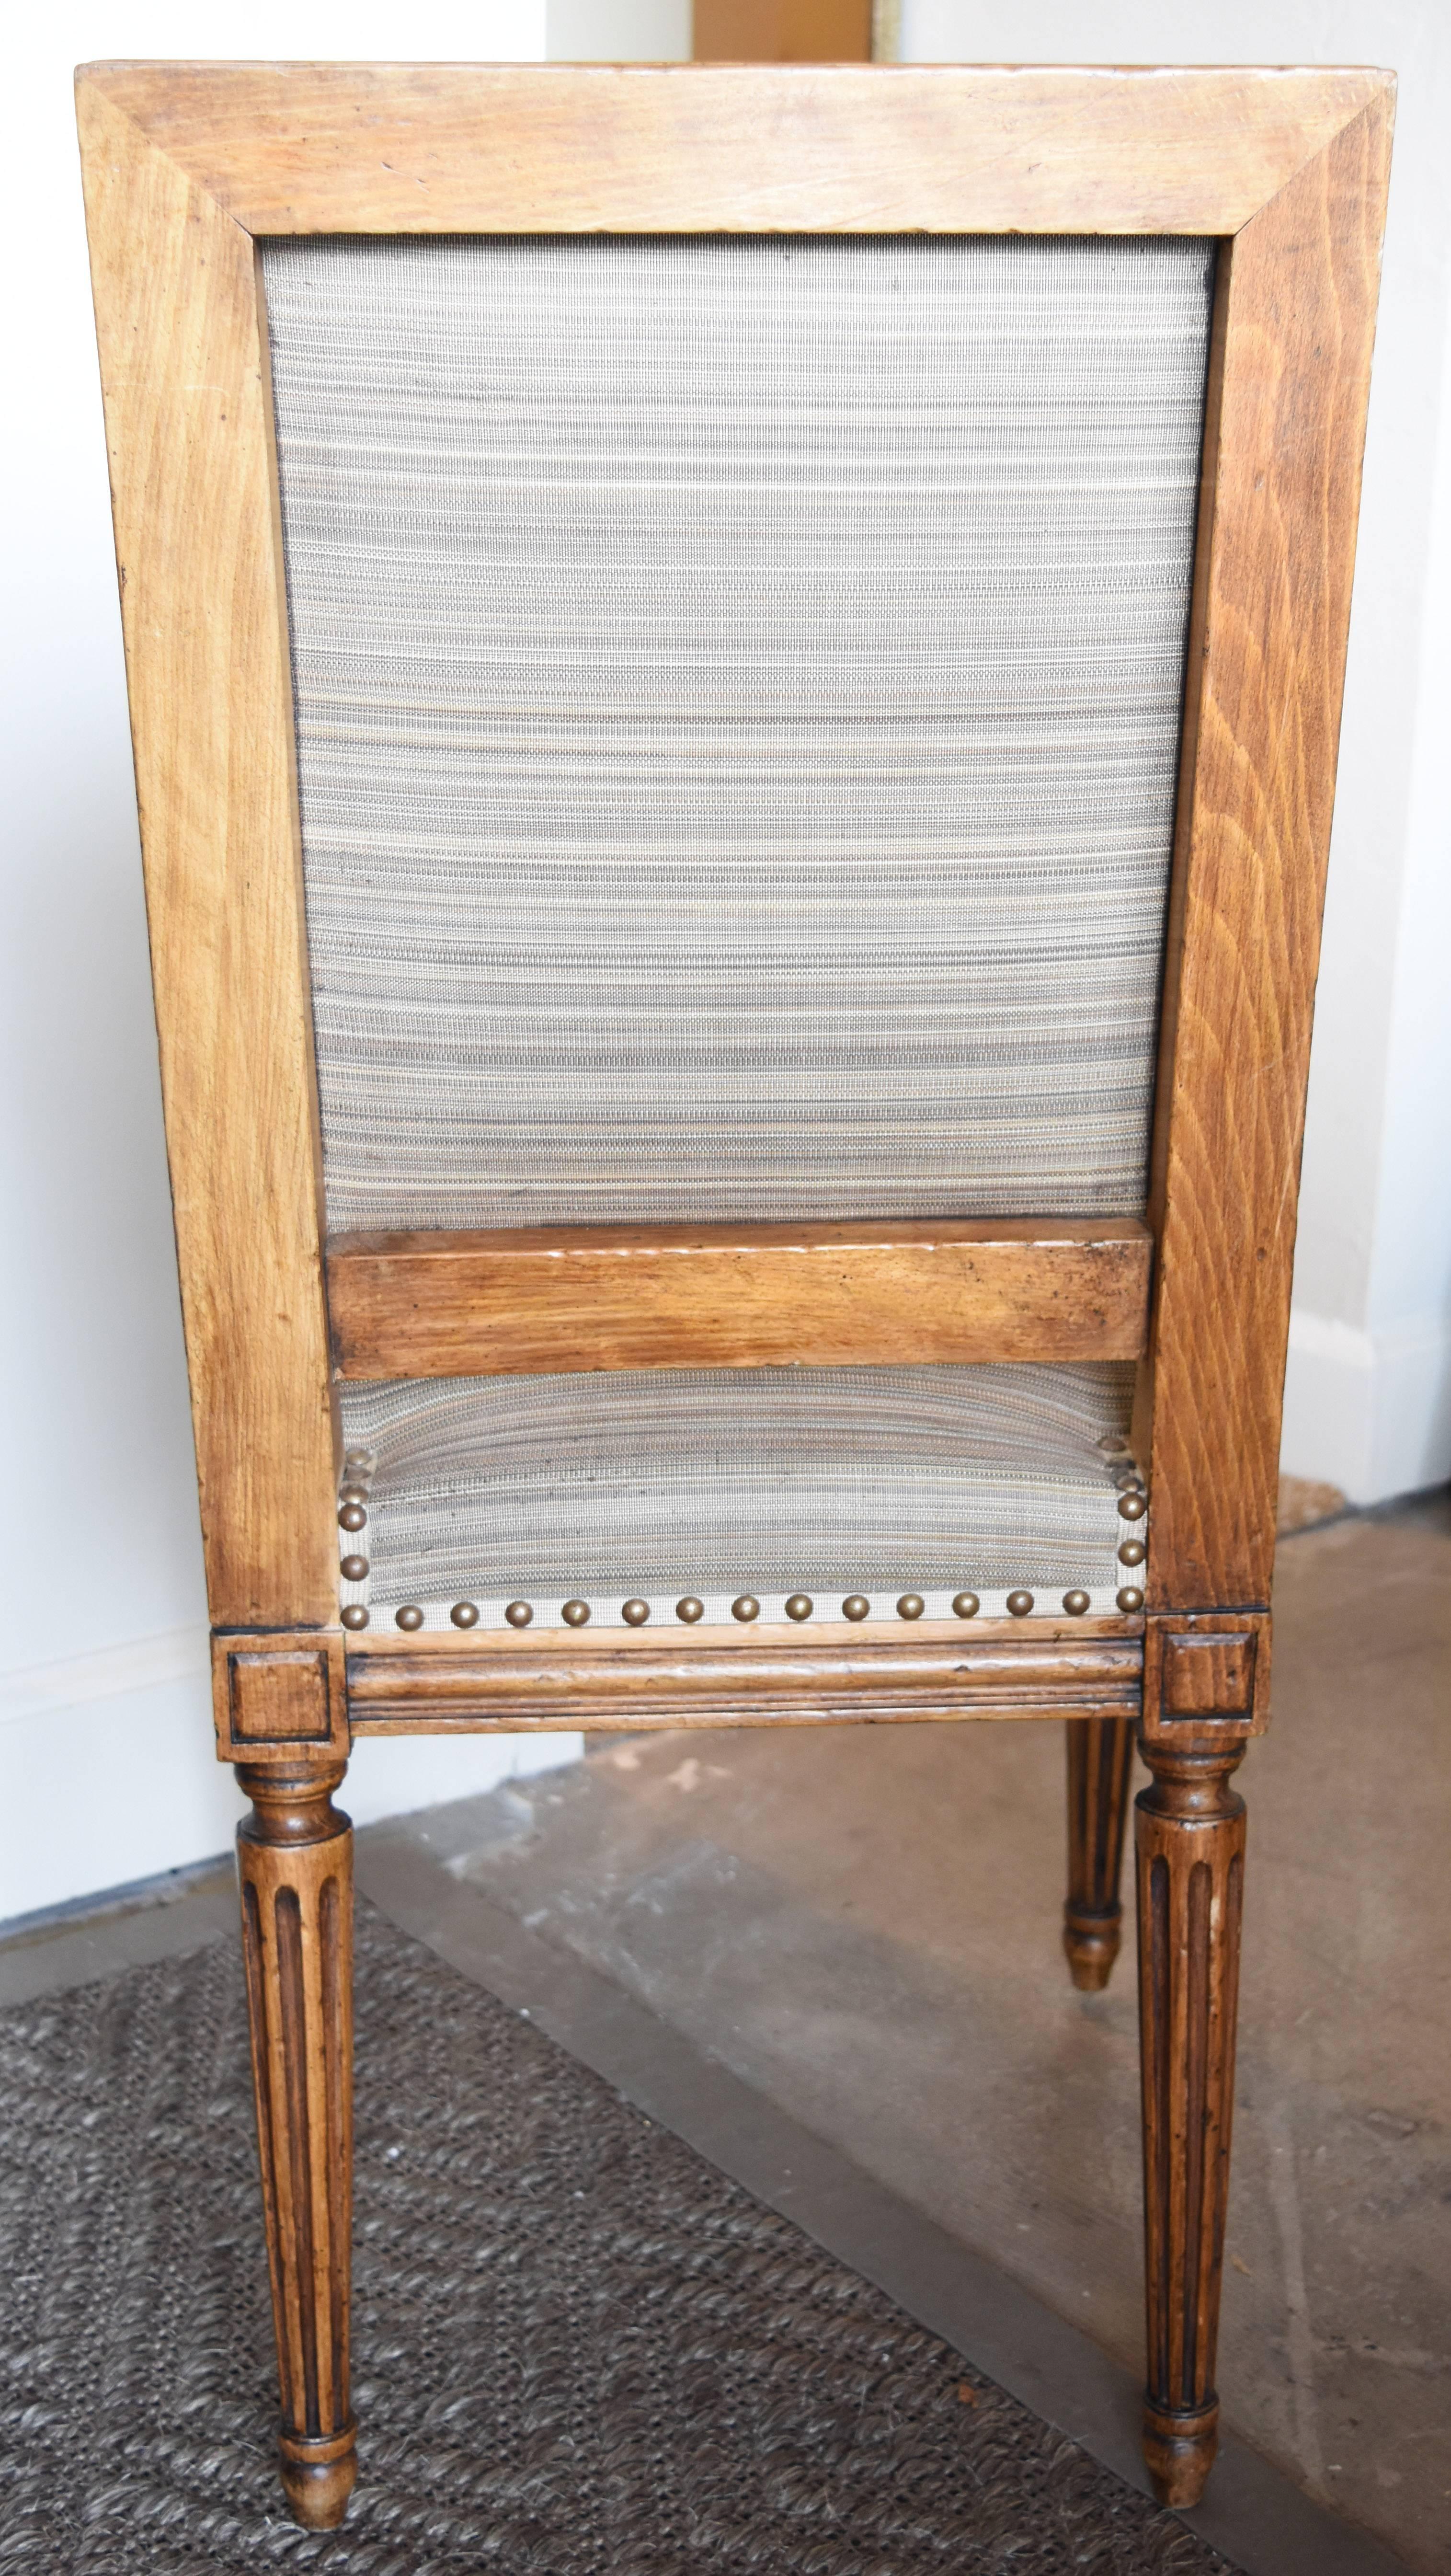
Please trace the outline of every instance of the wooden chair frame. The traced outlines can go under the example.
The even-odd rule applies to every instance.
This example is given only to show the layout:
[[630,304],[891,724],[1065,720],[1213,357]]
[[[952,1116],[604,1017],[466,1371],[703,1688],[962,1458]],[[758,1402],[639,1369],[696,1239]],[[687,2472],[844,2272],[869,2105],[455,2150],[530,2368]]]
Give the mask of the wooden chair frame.
[[[259,2132],[281,2377],[283,2482],[304,2523],[339,2521],[356,2471],[346,2378],[350,2175],[350,1828],[330,1803],[355,1733],[1068,1715],[1071,1868],[1065,1939],[1077,1983],[1102,1984],[1113,1960],[1132,1728],[1153,1776],[1138,1802],[1148,2327],[1145,2457],[1162,2500],[1193,2503],[1215,2451],[1214,2350],[1228,2161],[1244,1812],[1229,1779],[1266,1715],[1278,1442],[1309,1037],[1331,809],[1394,89],[1379,71],[313,66],[115,63],[85,67],[78,92],[169,1149],[214,1643],[218,1740],[255,1802],[239,1839]],[[1147,1222],[675,1227],[325,1240],[304,927],[286,611],[259,235],[688,232],[1190,234],[1219,242]],[[1136,1358],[1135,1452],[1152,1485],[1152,1567],[1120,1616],[801,1630],[349,1636],[339,1618],[337,1375],[898,1359]]]

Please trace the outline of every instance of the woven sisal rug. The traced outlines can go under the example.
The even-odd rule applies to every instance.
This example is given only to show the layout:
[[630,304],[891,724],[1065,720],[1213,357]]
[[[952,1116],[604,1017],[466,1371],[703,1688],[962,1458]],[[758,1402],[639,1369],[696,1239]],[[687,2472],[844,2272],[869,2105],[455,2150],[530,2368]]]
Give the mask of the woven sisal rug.
[[4,2408],[0,2434],[0,2568],[6,2576],[210,2576],[210,2571],[324,2566],[331,2576],[727,2576],[1070,2576],[1196,2576],[1225,2562],[913,2324],[886,2299],[644,2117],[526,2023],[360,1905],[355,2379],[362,2470],[350,2517],[338,2535],[305,2535],[284,2518],[272,2466],[272,2360],[237,1954],[217,1946],[1,2015]]

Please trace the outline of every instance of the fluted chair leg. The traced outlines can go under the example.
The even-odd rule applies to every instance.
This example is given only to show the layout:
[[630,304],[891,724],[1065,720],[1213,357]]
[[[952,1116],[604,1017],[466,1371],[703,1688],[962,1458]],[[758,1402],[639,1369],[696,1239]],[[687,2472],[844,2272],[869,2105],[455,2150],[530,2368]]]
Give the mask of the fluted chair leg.
[[1063,1943],[1074,1986],[1081,1991],[1100,1991],[1106,1986],[1121,1943],[1120,1878],[1133,1750],[1132,1721],[1073,1719],[1066,1722],[1068,1807],[1068,1895],[1064,1910]]
[[1230,2149],[1245,1830],[1244,1802],[1228,1785],[1244,1746],[1185,1753],[1146,1743],[1143,1751],[1154,1778],[1136,1801],[1146,2253],[1147,2354],[1144,2453],[1156,2493],[1163,2504],[1184,2508],[1198,2502],[1216,2452],[1218,2408],[1214,2381]]
[[259,2149],[281,2393],[280,2464],[283,2485],[296,2520],[311,2529],[328,2529],[342,2522],[356,2475],[355,2435],[349,2400],[349,2319],[352,2138],[352,1829],[330,1802],[345,1765],[292,1771],[239,1766],[238,1781],[254,1805],[237,1836]]

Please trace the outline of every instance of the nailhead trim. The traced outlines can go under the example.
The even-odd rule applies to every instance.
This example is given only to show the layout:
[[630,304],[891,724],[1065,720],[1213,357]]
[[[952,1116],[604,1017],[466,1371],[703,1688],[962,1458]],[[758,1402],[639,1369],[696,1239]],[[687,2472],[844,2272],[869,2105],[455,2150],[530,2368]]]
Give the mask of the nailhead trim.
[[[911,1623],[928,1613],[924,1595],[904,1592],[890,1608],[855,1593],[819,1614],[812,1596],[796,1592],[766,1614],[771,1622],[783,1616],[799,1624],[821,1615],[857,1623],[892,1615]],[[1115,1487],[1119,1520],[1136,1523],[1147,1518],[1149,1496],[1127,1445],[1118,1435],[1105,1435],[1098,1445]],[[367,1525],[374,1452],[352,1447],[344,1453],[344,1474],[338,1488],[339,1526],[350,1537]],[[445,1615],[456,1628],[469,1629],[486,1623],[476,1602],[436,1605],[404,1604],[392,1613],[396,1627],[411,1634]],[[588,1624],[596,1604],[574,1596],[555,1613],[546,1605],[545,1616],[574,1629]],[[1125,1533],[1116,1553],[1120,1565],[1139,1569],[1148,1553],[1138,1529]],[[369,1560],[355,1549],[342,1555],[339,1571],[343,1584],[360,1585],[368,1581]],[[1063,1613],[1074,1618],[1092,1612],[1093,1592],[1080,1585],[1061,1595]],[[1128,1616],[1143,1610],[1144,1595],[1139,1583],[1124,1583],[1114,1596],[1115,1609]],[[1024,1586],[1004,1596],[1004,1609],[1015,1619],[1027,1618],[1040,1605]],[[370,1605],[356,1598],[342,1605],[342,1624],[356,1632],[370,1625]],[[706,1616],[706,1602],[688,1594],[675,1604],[675,1619],[691,1627]],[[763,1615],[758,1597],[742,1593],[729,1604],[732,1617],[750,1625]],[[982,1614],[981,1596],[965,1590],[951,1597],[951,1613],[958,1619],[969,1619]],[[533,1623],[536,1605],[520,1599],[503,1606],[503,1618],[519,1630]],[[618,1613],[628,1627],[644,1626],[653,1614],[649,1601],[633,1597]],[[1043,1615],[1059,1615],[1043,1603]]]
[[[1002,1596],[1001,1607],[984,1609],[981,1595],[964,1591],[953,1596],[947,1609],[932,1608],[922,1594],[907,1593],[885,1601],[856,1593],[822,1606],[810,1595],[792,1594],[770,1608],[754,1595],[739,1595],[729,1604],[730,1614],[741,1624],[846,1620],[852,1624],[893,1619],[911,1624],[925,1617],[967,1619],[1008,1615],[1017,1621],[1033,1615],[1083,1617],[1094,1613],[1094,1592],[1081,1585],[1050,1601],[1021,1586]],[[452,1603],[405,1603],[386,1614],[408,1633],[442,1617],[463,1630],[490,1624],[478,1602],[463,1600]],[[562,1605],[544,1604],[545,1623],[580,1629],[597,1618],[600,1604],[575,1596]],[[540,1606],[522,1598],[495,1607],[492,1612],[517,1631],[536,1623]],[[644,1627],[663,1606],[635,1596],[614,1614],[629,1627]],[[707,1604],[696,1596],[684,1596],[673,1605],[673,1620],[692,1627],[707,1617]],[[1127,1612],[1142,1608],[1142,1595],[1135,1584],[1125,1584],[1115,1598],[1117,1609]],[[357,1629],[369,1621],[347,1613],[370,1612],[368,1602],[355,1599],[344,1605],[343,1624]],[[1119,1556],[1139,1574],[1144,1551],[1136,1542]],[[341,1574],[344,1583],[361,1585],[367,1577]]]

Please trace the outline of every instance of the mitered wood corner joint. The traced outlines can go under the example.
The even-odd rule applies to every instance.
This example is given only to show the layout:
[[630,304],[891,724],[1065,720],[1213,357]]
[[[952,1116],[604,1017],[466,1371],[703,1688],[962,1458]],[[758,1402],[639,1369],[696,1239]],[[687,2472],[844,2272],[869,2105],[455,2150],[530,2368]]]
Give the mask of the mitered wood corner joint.
[[1207,1612],[1150,1616],[1145,1625],[1142,1736],[1145,1744],[1209,1751],[1265,1732],[1269,1719],[1271,1621],[1268,1611]]
[[350,1748],[344,1635],[339,1631],[212,1633],[213,1697],[219,1759],[252,1765],[280,1764],[292,1769],[348,1759]]

